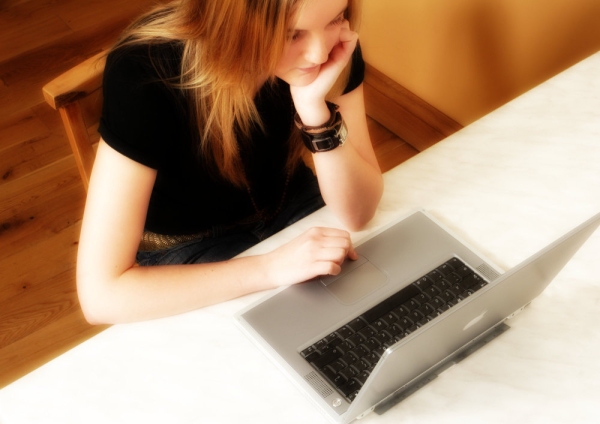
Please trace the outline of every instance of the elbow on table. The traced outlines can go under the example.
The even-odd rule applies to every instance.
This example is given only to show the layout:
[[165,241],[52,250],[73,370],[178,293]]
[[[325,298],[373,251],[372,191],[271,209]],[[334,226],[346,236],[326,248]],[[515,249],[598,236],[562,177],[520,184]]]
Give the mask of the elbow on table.
[[374,216],[374,210],[373,213],[368,215],[358,216],[354,216],[340,219],[345,227],[350,231],[354,232],[362,230]]
[[89,324],[94,325],[102,325],[111,323],[107,316],[107,308],[99,289],[93,289],[93,287],[98,287],[99,282],[94,280],[93,277],[82,275],[77,275],[77,292],[80,305],[84,317]]
[[97,305],[95,305],[93,301],[89,301],[79,294],[79,300],[82,311],[85,319],[89,324],[94,325],[100,325],[109,324],[108,320],[102,318],[103,314],[100,307]]
[[368,209],[364,208],[361,210],[354,210],[353,213],[348,214],[338,217],[343,224],[349,231],[354,232],[362,230],[371,220],[374,216],[376,212],[378,203]]
[[377,188],[370,193],[372,195],[366,197],[360,204],[354,204],[348,208],[349,213],[337,214],[340,220],[349,231],[355,232],[363,229],[373,218],[377,210],[383,191],[383,184],[381,183]]

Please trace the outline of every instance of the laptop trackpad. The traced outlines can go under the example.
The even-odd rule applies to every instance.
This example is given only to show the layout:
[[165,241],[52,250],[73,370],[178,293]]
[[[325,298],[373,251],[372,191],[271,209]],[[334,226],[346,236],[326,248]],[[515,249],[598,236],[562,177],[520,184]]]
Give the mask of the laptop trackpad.
[[335,296],[338,300],[344,304],[352,304],[386,284],[387,280],[387,276],[372,264],[365,259],[354,266],[348,272],[343,272],[338,276],[329,276],[321,278],[321,282],[329,292]]

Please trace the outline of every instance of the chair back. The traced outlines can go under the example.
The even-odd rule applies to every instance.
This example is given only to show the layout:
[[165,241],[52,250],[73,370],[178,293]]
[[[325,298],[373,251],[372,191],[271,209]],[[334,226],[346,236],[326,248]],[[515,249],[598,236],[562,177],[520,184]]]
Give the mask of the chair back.
[[84,186],[87,192],[95,154],[95,147],[100,139],[97,130],[102,108],[102,78],[105,64],[106,52],[102,52],[79,64],[56,78],[43,87],[43,92],[46,102],[59,112]]

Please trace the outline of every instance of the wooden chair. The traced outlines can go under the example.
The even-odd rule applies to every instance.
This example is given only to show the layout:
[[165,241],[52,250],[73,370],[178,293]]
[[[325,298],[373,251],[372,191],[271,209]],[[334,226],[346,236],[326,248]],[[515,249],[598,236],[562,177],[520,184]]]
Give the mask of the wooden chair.
[[59,112],[77,164],[84,186],[87,192],[95,154],[94,145],[98,143],[99,137],[96,132],[102,108],[102,77],[104,69],[106,52],[102,52],[79,64],[56,78],[43,87],[43,92],[46,102]]

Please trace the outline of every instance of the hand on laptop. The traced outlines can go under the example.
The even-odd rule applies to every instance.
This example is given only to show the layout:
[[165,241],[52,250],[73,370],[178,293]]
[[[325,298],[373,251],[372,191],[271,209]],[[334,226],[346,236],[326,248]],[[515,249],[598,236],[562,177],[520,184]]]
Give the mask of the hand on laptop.
[[268,277],[275,287],[302,282],[320,275],[337,275],[341,270],[341,265],[346,258],[356,260],[358,256],[352,245],[349,232],[340,229],[315,227],[311,229],[270,253],[266,255],[268,258],[267,263]]

